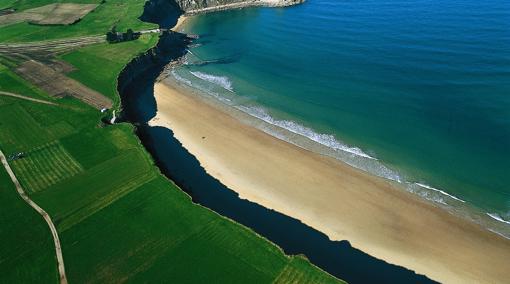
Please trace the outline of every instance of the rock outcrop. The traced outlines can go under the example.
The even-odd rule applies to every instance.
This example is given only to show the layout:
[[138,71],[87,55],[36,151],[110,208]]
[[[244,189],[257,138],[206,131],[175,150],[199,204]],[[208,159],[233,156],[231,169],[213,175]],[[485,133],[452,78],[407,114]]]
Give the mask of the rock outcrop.
[[303,3],[305,0],[175,0],[177,4],[186,14],[193,14],[209,12],[221,10],[241,8],[251,6],[258,6],[279,7],[288,6]]

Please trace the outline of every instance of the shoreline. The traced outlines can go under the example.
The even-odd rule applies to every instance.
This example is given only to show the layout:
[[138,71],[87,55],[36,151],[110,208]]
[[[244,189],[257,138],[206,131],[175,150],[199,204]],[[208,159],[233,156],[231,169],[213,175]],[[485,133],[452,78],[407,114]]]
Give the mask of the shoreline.
[[[122,97],[123,104],[122,118],[136,126],[136,134],[142,144],[152,156],[157,166],[164,175],[188,195],[195,204],[199,205],[251,230],[265,239],[271,242],[288,255],[303,255],[314,265],[326,272],[349,283],[371,283],[375,282],[386,283],[437,283],[404,267],[385,262],[351,246],[348,241],[332,241],[326,235],[296,219],[239,197],[237,193],[229,189],[205,171],[197,160],[175,139],[171,130],[161,127],[150,127],[147,122],[155,116],[157,108],[153,90],[154,84],[168,69],[169,64],[179,60],[186,48],[187,38],[178,38],[170,39],[162,37],[154,48],[133,60],[125,69],[119,79],[122,83],[118,87]],[[365,271],[372,271],[368,275]]]
[[187,23],[186,22],[189,18],[189,16],[184,15],[180,15],[178,19],[177,20],[176,24],[170,30],[175,32],[179,32],[179,28],[180,28]]
[[[184,147],[198,159],[207,172],[244,198],[297,219],[324,233],[332,240],[348,240],[356,247],[374,256],[422,273],[436,280],[456,282],[491,279],[495,282],[503,282],[505,278],[504,262],[510,255],[510,242],[481,228],[477,225],[450,214],[396,188],[385,180],[371,176],[335,160],[318,155],[273,137],[261,131],[243,124],[235,118],[178,88],[156,83],[155,96],[159,111],[150,124],[170,128]],[[461,259],[469,254],[475,260],[468,264]]]

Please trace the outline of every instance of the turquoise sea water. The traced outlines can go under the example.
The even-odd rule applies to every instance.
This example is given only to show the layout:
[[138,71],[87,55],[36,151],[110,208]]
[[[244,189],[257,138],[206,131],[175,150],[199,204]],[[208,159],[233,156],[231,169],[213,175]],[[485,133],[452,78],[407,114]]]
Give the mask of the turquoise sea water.
[[451,1],[425,0],[397,1],[364,1],[310,0],[304,4],[288,8],[257,8],[214,13],[194,17],[185,28],[186,32],[201,35],[187,56],[188,64],[172,71],[171,75],[182,83],[200,89],[220,102],[252,115],[254,120],[263,120],[264,124],[254,123],[263,130],[297,145],[334,157],[374,174],[398,181],[407,189],[441,206],[468,216],[505,235],[510,235],[510,2],[503,0],[476,1],[472,0]]

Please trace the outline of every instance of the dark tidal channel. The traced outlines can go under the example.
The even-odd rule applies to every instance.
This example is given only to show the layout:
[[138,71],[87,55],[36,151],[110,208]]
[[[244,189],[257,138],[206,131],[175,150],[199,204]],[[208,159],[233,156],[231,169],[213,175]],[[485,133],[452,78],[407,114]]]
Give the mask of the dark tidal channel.
[[[193,201],[250,228],[282,248],[286,254],[294,255],[303,254],[315,265],[333,275],[350,283],[436,283],[425,277],[405,268],[387,263],[352,247],[348,241],[331,241],[322,233],[300,222],[300,221],[246,200],[240,199],[237,194],[206,173],[194,156],[188,152],[174,136],[172,130],[161,127],[150,127],[147,123],[156,113],[157,108],[153,92],[153,86],[156,79],[163,70],[164,66],[184,52],[186,43],[181,34],[162,35],[157,47],[150,52],[132,61],[119,76],[119,91],[122,101],[122,114],[120,119],[131,123],[136,126],[138,136],[147,150],[151,153],[161,171],[165,175],[191,196]],[[165,23],[169,24],[176,22],[166,19]]]

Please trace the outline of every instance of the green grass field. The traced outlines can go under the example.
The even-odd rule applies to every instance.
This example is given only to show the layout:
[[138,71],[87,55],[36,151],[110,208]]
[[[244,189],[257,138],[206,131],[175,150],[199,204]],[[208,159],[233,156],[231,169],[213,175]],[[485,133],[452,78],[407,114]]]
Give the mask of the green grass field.
[[[53,99],[13,73],[11,62],[0,66],[0,90],[56,102],[57,107],[0,95],[0,149],[7,155],[18,152],[26,152],[26,157],[10,163],[23,186],[33,200],[49,213],[59,232],[68,279],[71,283],[150,282],[198,283],[335,283],[339,281],[318,269],[301,256],[287,256],[276,246],[247,228],[193,203],[187,195],[162,175],[135,135],[131,124],[102,125],[102,113],[73,98]],[[5,171],[0,168],[0,238],[0,283],[57,283],[56,259],[50,232],[43,219],[19,197]],[[136,41],[114,44],[100,44],[83,48],[60,57],[77,68],[69,76],[119,102],[116,86],[119,73],[132,58],[153,46],[158,41],[156,36],[145,36]],[[107,0],[100,8],[73,27],[48,27],[17,25],[0,27],[0,41],[36,40],[103,32],[116,22],[120,25],[145,27],[152,26],[138,21],[144,1],[134,0]],[[0,7],[12,5],[20,9],[26,9],[56,1],[12,1],[0,0]],[[89,3],[95,1],[74,1]]]
[[15,170],[18,174],[20,181],[26,190],[32,193],[40,191],[48,187],[73,176],[83,171],[81,165],[77,163],[57,140],[34,149],[29,152],[25,152],[26,157],[15,161],[12,164]]
[[41,127],[38,123],[19,103],[0,106],[0,140],[2,140],[2,144],[7,153],[20,152],[35,148],[41,143],[46,143],[52,140],[51,134]]
[[18,0],[0,0],[0,9],[4,9],[12,7],[17,1]]
[[[38,119],[39,113],[32,114],[25,110],[40,106],[36,103],[3,97],[3,108],[16,110],[12,112],[13,120],[37,122],[37,130],[47,134],[34,136],[32,131],[18,133],[11,142],[17,145],[16,139],[33,138],[30,143],[23,143],[23,151],[27,151],[27,157],[11,163],[24,186],[30,190],[32,199],[49,213],[60,232],[67,272],[70,282],[114,282],[124,279],[136,282],[172,279],[182,283],[208,282],[213,283],[268,283],[277,279],[281,283],[297,280],[314,280],[318,283],[334,280],[301,258],[285,256],[278,248],[249,230],[191,202],[190,198],[158,172],[149,156],[140,145],[130,125],[126,124],[104,127],[91,124],[76,125],[72,134],[62,137],[57,128],[52,127],[57,118],[63,118],[68,125],[73,125],[73,121],[98,119],[85,105],[82,109],[40,105],[45,109],[43,119]],[[45,248],[45,254],[54,257],[51,244]],[[4,223],[11,223],[16,219],[15,215],[10,219],[5,217]],[[12,231],[18,234],[25,228],[19,227]],[[19,271],[27,270],[27,266],[16,266]],[[2,140],[0,145],[4,150],[6,143]],[[46,143],[55,136],[59,138]],[[11,185],[10,192],[16,196]],[[10,250],[6,245],[1,249]],[[0,133],[7,132],[0,128]]]
[[56,283],[58,279],[56,263],[56,258],[51,233],[45,221],[40,215],[21,199],[16,190],[6,171],[1,166],[0,171],[0,238],[1,242],[0,247],[0,283]]
[[[129,28],[135,30],[139,30],[157,28],[157,25],[140,21],[138,18],[143,10],[145,0],[107,0],[86,16],[77,23],[67,26],[42,26],[29,24],[25,22],[15,24],[0,26],[0,42],[6,42],[37,41],[69,37],[104,34],[114,26],[120,31],[124,31]],[[10,4],[14,8],[21,10],[37,7],[57,2],[64,3],[101,3],[101,0],[66,0],[62,1],[46,0],[26,0],[24,1],[17,1]],[[1,0],[0,6],[7,5],[12,1]]]
[[115,102],[119,101],[116,88],[117,86],[117,76],[126,64],[136,55],[145,51],[148,46],[152,46],[156,44],[158,38],[153,35],[144,35],[135,41],[125,42],[116,44],[114,49],[107,43],[86,47],[76,51],[61,56],[62,59],[76,66],[81,66],[78,70],[71,72],[68,76],[83,83],[89,87],[109,97]]

